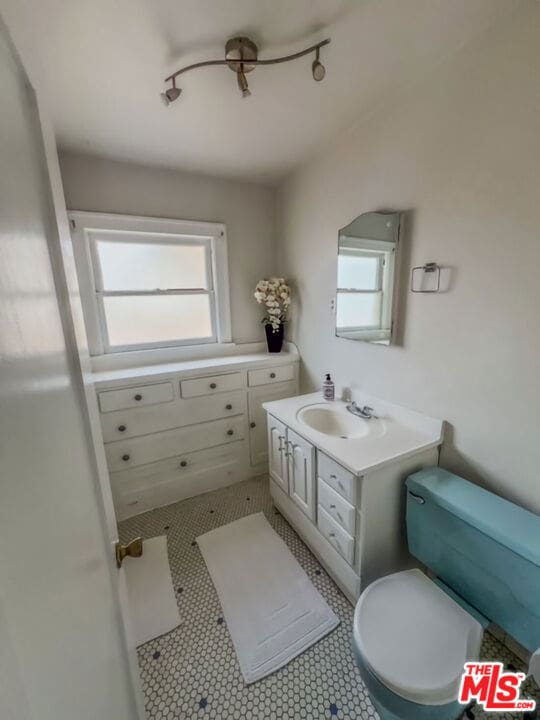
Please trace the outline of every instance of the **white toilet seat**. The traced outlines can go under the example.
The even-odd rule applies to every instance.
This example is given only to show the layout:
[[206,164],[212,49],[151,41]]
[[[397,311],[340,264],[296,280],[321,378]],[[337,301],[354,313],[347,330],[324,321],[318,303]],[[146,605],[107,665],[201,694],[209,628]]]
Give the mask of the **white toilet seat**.
[[456,700],[464,663],[478,658],[483,631],[481,624],[419,570],[414,569],[385,576],[369,585],[360,597],[355,610],[354,625],[355,640],[363,658],[371,671],[389,689],[407,700],[424,705],[442,705]]

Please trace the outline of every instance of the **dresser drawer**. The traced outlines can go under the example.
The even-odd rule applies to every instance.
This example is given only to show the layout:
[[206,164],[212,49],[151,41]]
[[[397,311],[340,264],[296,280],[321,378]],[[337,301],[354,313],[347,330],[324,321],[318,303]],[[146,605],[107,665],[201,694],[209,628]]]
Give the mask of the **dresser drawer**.
[[245,373],[231,373],[228,374],[184,380],[180,382],[181,394],[183,398],[214,394],[241,388],[245,383]]
[[172,457],[185,453],[233,442],[244,438],[246,420],[244,414],[228,419],[217,420],[200,425],[191,425],[186,427],[122,441],[109,443],[105,446],[105,450],[109,469],[114,472]]
[[160,432],[166,430],[246,413],[247,409],[246,394],[244,390],[220,394],[216,397],[211,396],[186,399],[179,399],[161,406],[156,405],[142,408],[115,411],[101,415],[101,424],[105,443],[143,435]]
[[318,502],[328,514],[346,530],[348,534],[354,537],[355,531],[355,522],[356,508],[352,505],[320,478],[318,480]]
[[318,527],[322,534],[330,543],[344,558],[351,566],[354,561],[354,538],[351,536],[337,523],[333,519],[324,509],[320,504],[318,507]]
[[132,408],[162,403],[172,401],[174,396],[172,382],[166,382],[157,384],[136,386],[132,387],[100,392],[98,393],[99,405],[102,412],[108,412],[128,408]]
[[329,485],[353,505],[356,503],[356,488],[358,480],[357,477],[320,451],[318,453],[318,476],[324,480]]
[[248,386],[255,386],[288,381],[294,378],[294,365],[287,365],[271,368],[264,368],[248,371]]

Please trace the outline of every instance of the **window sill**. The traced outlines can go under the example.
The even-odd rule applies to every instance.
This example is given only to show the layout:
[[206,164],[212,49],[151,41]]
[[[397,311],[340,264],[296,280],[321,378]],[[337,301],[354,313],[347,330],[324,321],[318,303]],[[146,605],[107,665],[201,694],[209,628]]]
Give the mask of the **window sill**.
[[[228,343],[216,343],[193,346],[181,346],[105,354],[91,357],[91,369],[95,373],[168,363],[179,362],[185,360],[192,360],[225,357],[240,354],[248,354],[263,353],[267,350],[266,343],[259,342],[239,344],[232,342]],[[294,345],[288,350],[295,352]],[[285,342],[284,351],[289,344]]]

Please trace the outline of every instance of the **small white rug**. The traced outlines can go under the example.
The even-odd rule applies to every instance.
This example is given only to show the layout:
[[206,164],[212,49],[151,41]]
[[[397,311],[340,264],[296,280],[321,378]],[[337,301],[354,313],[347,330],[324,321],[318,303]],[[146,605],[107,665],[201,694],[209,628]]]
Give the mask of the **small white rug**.
[[256,513],[211,531],[196,539],[216,589],[246,683],[252,683],[279,669],[338,626],[339,620],[313,585],[286,545],[268,523],[263,513]]
[[179,625],[181,621],[172,582],[167,551],[167,536],[160,536],[143,541],[143,555],[139,558],[127,557],[124,561],[125,574],[131,617],[131,623],[137,647],[172,630]]

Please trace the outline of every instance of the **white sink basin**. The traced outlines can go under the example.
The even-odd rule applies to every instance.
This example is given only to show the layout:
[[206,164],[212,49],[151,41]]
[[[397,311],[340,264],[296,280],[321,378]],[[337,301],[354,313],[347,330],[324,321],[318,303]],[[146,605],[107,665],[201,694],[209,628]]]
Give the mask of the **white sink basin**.
[[343,405],[315,404],[304,407],[297,412],[297,420],[316,431],[329,436],[345,439],[359,439],[369,435],[379,437],[384,434],[384,422],[378,419],[367,420],[349,413]]

